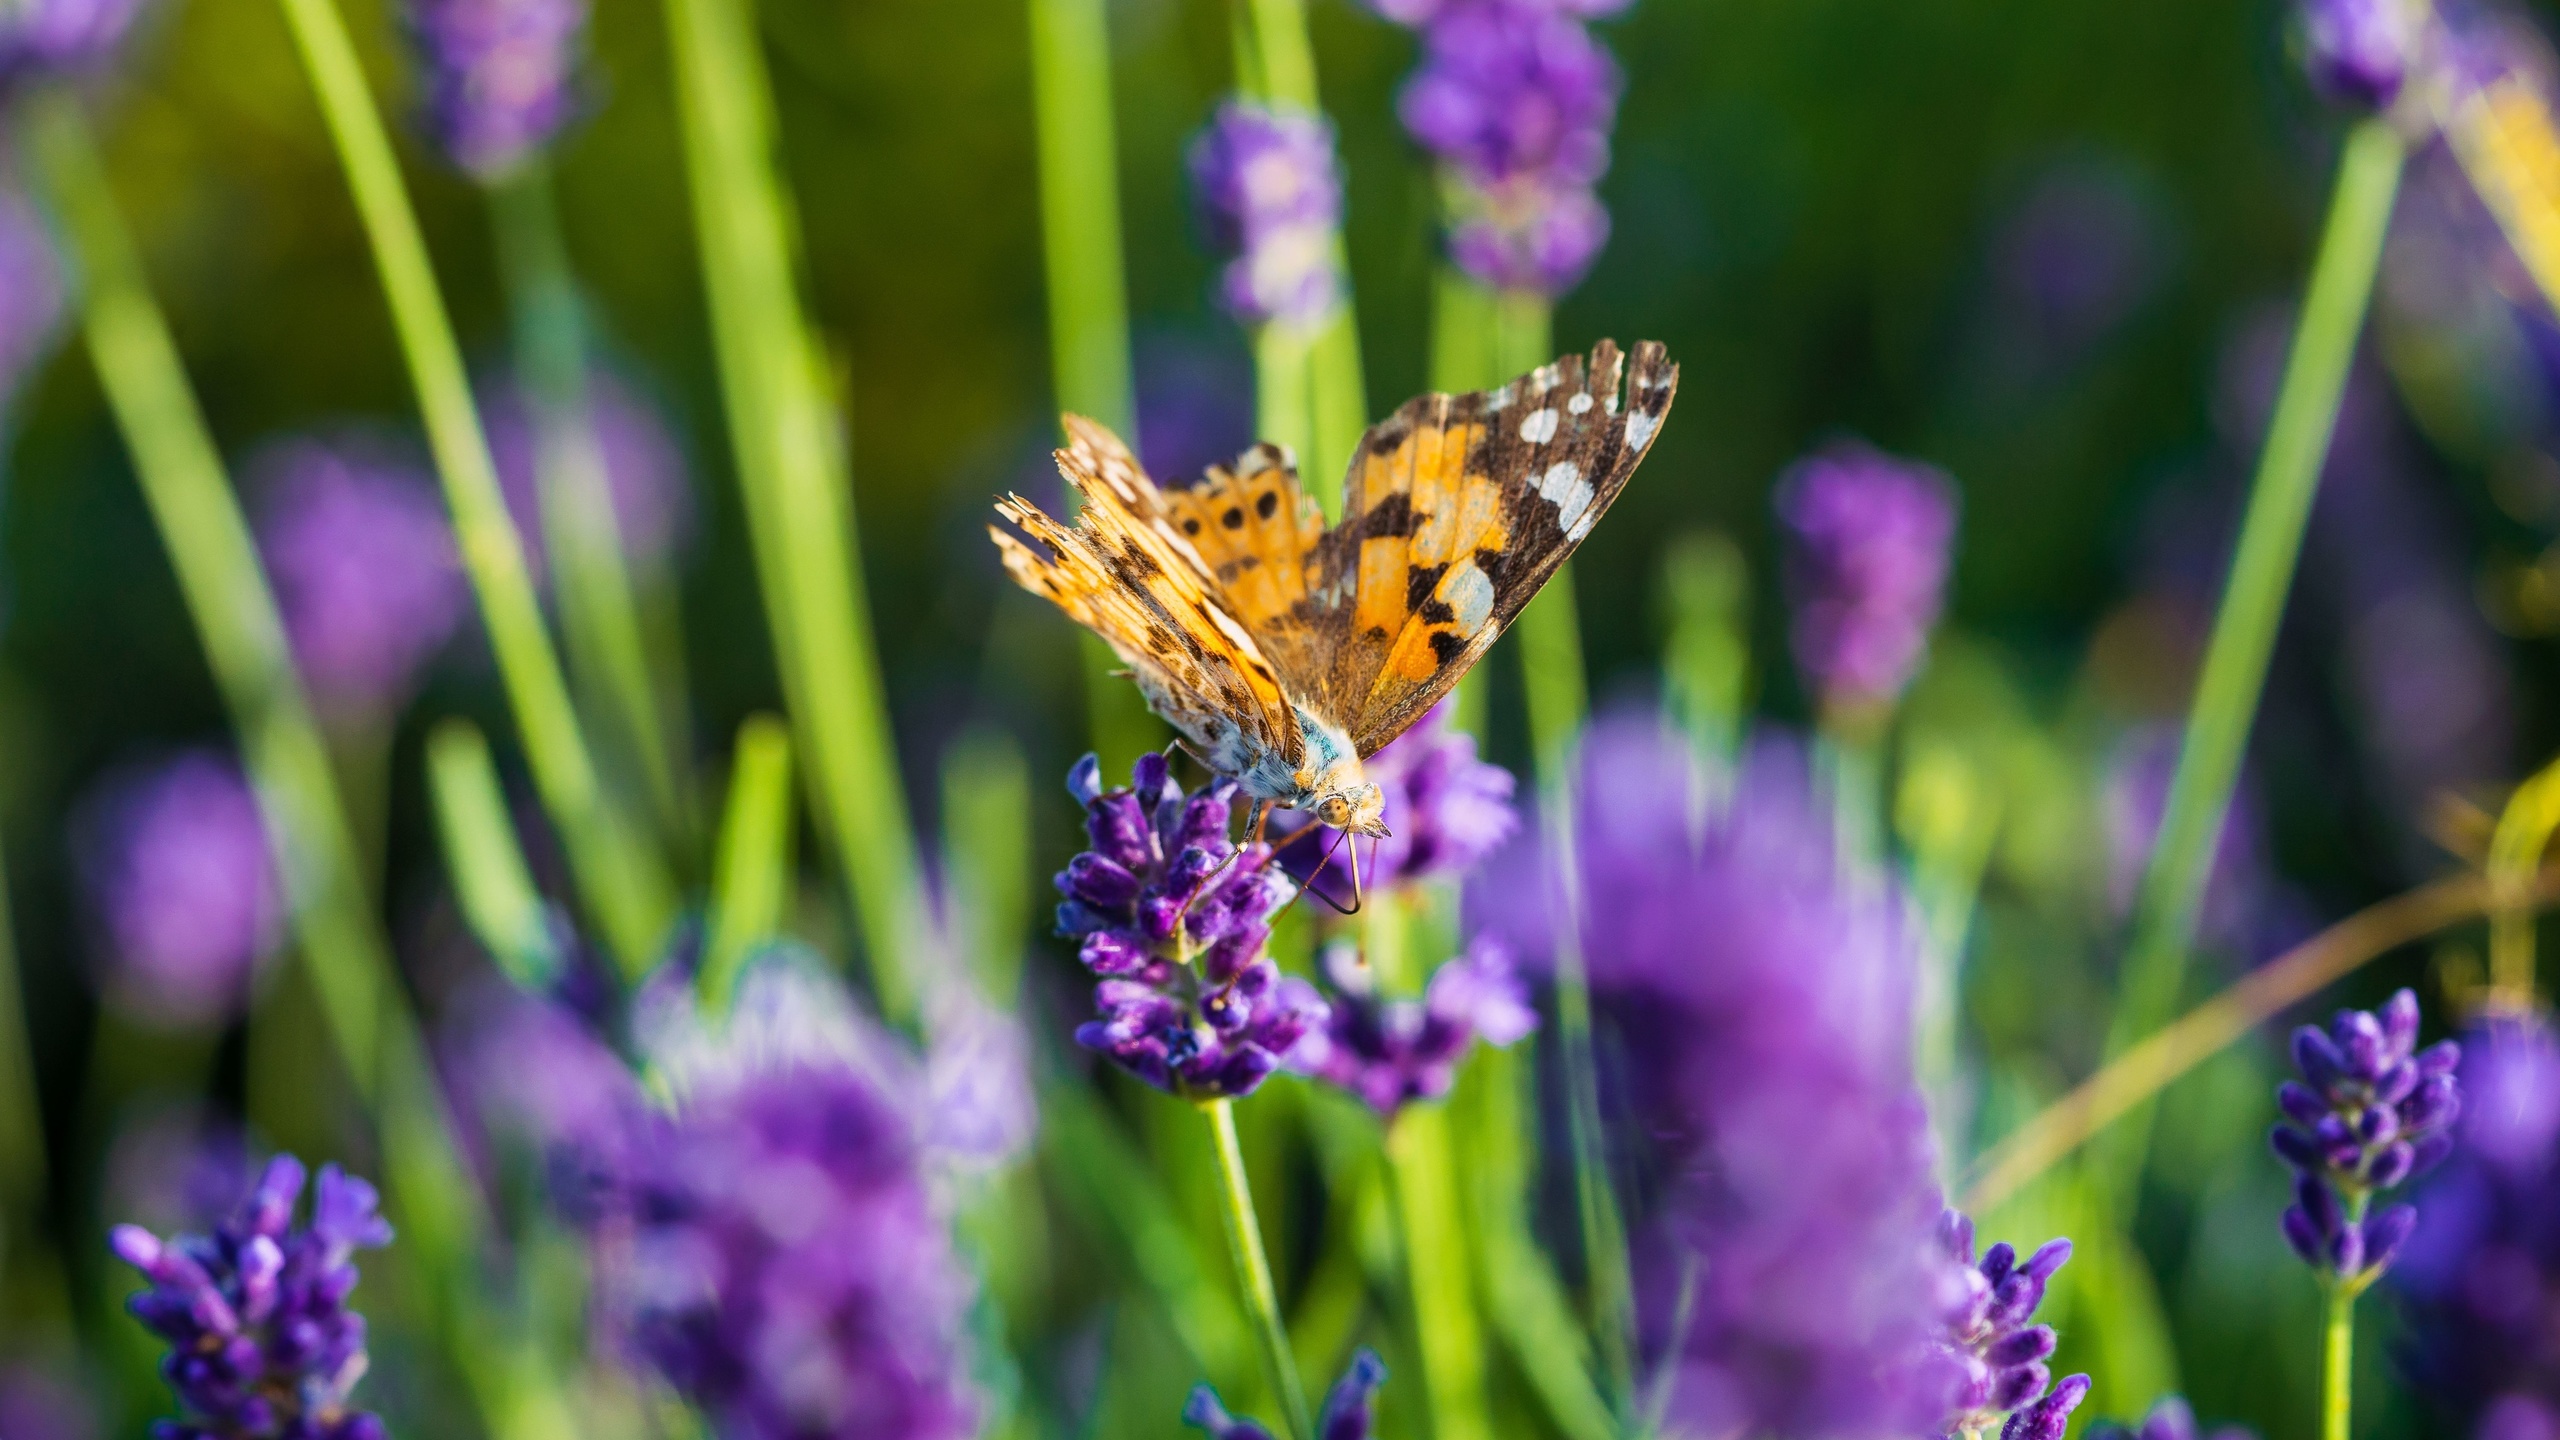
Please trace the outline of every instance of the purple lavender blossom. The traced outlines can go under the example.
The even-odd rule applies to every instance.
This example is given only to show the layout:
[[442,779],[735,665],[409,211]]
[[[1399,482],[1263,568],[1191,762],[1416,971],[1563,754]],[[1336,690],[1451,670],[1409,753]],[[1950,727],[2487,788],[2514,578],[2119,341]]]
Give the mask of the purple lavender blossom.
[[2254,1434],[2242,1426],[2219,1427],[2208,1435],[2201,1430],[2192,1409],[2182,1397],[2170,1395],[2161,1398],[2138,1426],[2102,1423],[2089,1429],[2088,1440],[2255,1440]]
[[[628,384],[605,370],[590,373],[586,385],[590,428],[603,460],[607,485],[625,555],[641,570],[668,566],[689,538],[693,522],[693,501],[682,452],[658,411]],[[504,380],[481,386],[480,403],[492,455],[511,517],[525,543],[527,563],[537,587],[548,588],[549,576],[538,489],[539,445],[534,418],[519,387]]]
[[438,1048],[441,1072],[458,1113],[477,1122],[467,1133],[476,1144],[484,1167],[509,1145],[519,1145],[539,1160],[552,1204],[573,1223],[589,1224],[614,1205],[649,1136],[649,1105],[631,1069],[588,1023],[563,1005],[527,994],[506,983],[494,983],[468,991],[452,1009]]
[[1605,173],[1622,79],[1615,61],[1574,17],[1530,0],[1452,0],[1432,13],[1424,38],[1424,62],[1399,94],[1398,114],[1416,141],[1475,185],[1489,187],[1533,173],[1559,185],[1588,187]]
[[142,8],[142,0],[16,0],[0,9],[0,91],[45,73],[73,73],[97,68],[110,62]]
[[1246,324],[1279,323],[1303,334],[1320,328],[1342,303],[1343,283],[1337,253],[1343,198],[1332,127],[1322,118],[1232,100],[1224,104],[1191,146],[1188,163],[1199,206],[1214,245],[1235,255],[1222,273],[1221,296],[1226,307]]
[[259,971],[282,937],[283,901],[258,800],[233,762],[209,751],[191,751],[167,761],[118,769],[99,783],[72,820],[72,851],[79,882],[102,942],[102,990],[118,1008],[149,1023],[178,1029],[218,1024],[244,1010]]
[[[1941,1204],[1925,1112],[1911,1078],[1911,992],[1923,930],[1908,905],[1888,887],[1843,883],[1828,816],[1801,749],[1765,742],[1747,753],[1732,780],[1730,802],[1700,823],[1693,798],[1706,791],[1689,743],[1650,714],[1605,716],[1589,731],[1578,760],[1577,864],[1582,883],[1580,946],[1611,1051],[1622,1058],[1624,1112],[1611,1116],[1611,1134],[1644,1139],[1631,1163],[1660,1181],[1631,1216],[1648,1349],[1671,1344],[1680,1273],[1698,1277],[1669,1403],[1674,1428],[1705,1434],[1918,1435],[1943,1418],[1952,1377],[1940,1351],[1945,1267],[1934,1259]],[[1555,954],[1553,888],[1533,832],[1490,864],[1468,898],[1477,921],[1535,965]]]
[[261,554],[273,585],[295,662],[321,715],[335,723],[376,724],[407,701],[425,668],[461,624],[470,600],[450,527],[432,477],[392,452],[351,438],[306,438],[281,444],[256,464],[261,474],[256,529]]
[[1382,1117],[1391,1117],[1408,1102],[1446,1096],[1459,1063],[1477,1040],[1502,1048],[1534,1031],[1539,1019],[1504,947],[1481,939],[1433,972],[1421,999],[1387,999],[1377,995],[1373,977],[1351,945],[1329,946],[1323,961],[1332,989],[1328,1022],[1310,1034],[1292,1059],[1293,1068],[1355,1094]]
[[1538,174],[1511,179],[1461,199],[1448,239],[1450,258],[1466,274],[1493,288],[1555,296],[1573,289],[1589,272],[1612,232],[1608,212],[1588,186],[1556,183]]
[[1956,527],[1958,500],[1952,481],[1936,468],[1900,460],[1856,442],[1843,442],[1801,460],[1780,480],[1775,505],[1786,543],[1787,576],[1795,608],[1791,631],[1797,662],[1828,709],[1852,713],[1891,707],[1914,677],[1940,613]]
[[0,1368],[0,1435],[12,1440],[95,1440],[100,1428],[94,1402],[68,1379],[28,1365]]
[[824,1051],[772,1045],[786,1016],[762,1015],[715,1063],[684,1066],[674,1115],[658,1119],[631,1180],[626,1249],[607,1266],[601,1283],[630,1347],[703,1413],[714,1432],[741,1440],[796,1440],[817,1434],[853,1440],[957,1440],[976,1433],[978,1410],[963,1343],[972,1296],[919,1164],[921,1153],[910,1114],[872,1074]]
[[2049,1240],[2021,1263],[2013,1247],[2002,1241],[1975,1259],[1973,1222],[1952,1208],[1941,1217],[1940,1240],[1950,1265],[1951,1291],[1939,1346],[1959,1372],[1955,1393],[1939,1429],[1949,1436],[1973,1436],[1999,1424],[2003,1440],[2059,1440],[2069,1415],[2089,1389],[2089,1377],[2075,1374],[2055,1386],[2046,1363],[2058,1341],[2052,1326],[2030,1323],[2051,1277],[2068,1260],[2072,1247],[2067,1239]]
[[308,1226],[292,1223],[307,1176],[300,1160],[280,1154],[232,1219],[207,1236],[183,1235],[167,1242],[136,1225],[120,1225],[110,1235],[112,1250],[152,1283],[127,1303],[136,1320],[172,1345],[161,1371],[176,1393],[184,1419],[154,1428],[158,1440],[249,1440],[253,1437],[294,1437],[298,1440],[384,1440],[388,1432],[376,1416],[349,1408],[350,1393],[367,1368],[365,1320],[346,1303],[358,1279],[353,1253],[390,1244],[393,1232],[377,1213],[374,1187],[332,1165],[322,1167]]
[[2454,1149],[2451,1128],[2462,1107],[2455,1074],[2461,1048],[2450,1040],[2417,1052],[2419,1009],[2414,993],[2403,988],[2377,1012],[2341,1010],[2326,1031],[2310,1025],[2296,1030],[2291,1050],[2306,1083],[2284,1082],[2276,1098],[2292,1124],[2276,1126],[2269,1137],[2276,1154],[2296,1170],[2296,1202],[2283,1214],[2283,1232],[2297,1253],[2328,1280],[2361,1290],[2385,1270],[2415,1227],[2416,1210],[2403,1203],[2368,1217],[2370,1199],[2441,1162]]
[[2413,10],[2397,0],[2301,0],[2302,63],[2313,88],[2337,103],[2368,109],[2388,109],[2404,83],[2419,36]]
[[425,118],[430,132],[456,166],[485,183],[503,177],[551,142],[577,111],[576,76],[588,14],[584,0],[409,0],[406,27],[416,50],[428,93]]
[[2462,1134],[2453,1155],[2421,1193],[2429,1223],[2408,1242],[2390,1280],[2408,1321],[2412,1377],[2452,1423],[2442,1430],[2497,1440],[2533,1440],[2560,1434],[2560,1043],[2546,1018],[2497,1018],[2467,1034],[2461,1043]]
[[[1369,9],[1392,22],[1411,27],[1426,26],[1438,15],[1469,0],[1365,0]],[[1559,14],[1594,19],[1615,15],[1629,8],[1633,0],[1523,0],[1527,4]]]
[[1109,1055],[1132,1074],[1161,1090],[1194,1097],[1249,1095],[1325,1018],[1325,1004],[1305,980],[1284,976],[1265,953],[1272,919],[1296,890],[1263,844],[1237,849],[1229,838],[1236,783],[1222,777],[1192,796],[1173,781],[1163,755],[1151,751],[1135,763],[1132,788],[1102,791],[1097,757],[1087,755],[1070,772],[1068,789],[1085,808],[1091,845],[1054,878],[1065,899],[1057,910],[1058,933],[1081,941],[1080,959],[1099,980],[1095,995],[1101,1017],[1078,1028],[1078,1043]]
[[[1364,1347],[1355,1352],[1348,1367],[1328,1395],[1316,1421],[1314,1440],[1371,1440],[1375,1422],[1373,1397],[1386,1378],[1385,1365],[1373,1351]],[[1236,1419],[1226,1411],[1212,1388],[1204,1384],[1194,1389],[1183,1411],[1184,1422],[1206,1432],[1211,1440],[1274,1440],[1270,1431],[1255,1421]]]
[[5,403],[35,368],[46,351],[62,315],[64,298],[61,266],[43,222],[22,194],[0,175],[0,403]]
[[[1517,782],[1507,769],[1479,760],[1475,737],[1451,727],[1445,700],[1368,760],[1365,773],[1383,792],[1382,819],[1391,833],[1385,839],[1359,841],[1362,886],[1375,888],[1464,874],[1499,849],[1518,830],[1518,815],[1511,802]],[[1274,818],[1279,863],[1292,875],[1347,908],[1352,898],[1348,860],[1337,847],[1355,843],[1299,812],[1281,811]]]

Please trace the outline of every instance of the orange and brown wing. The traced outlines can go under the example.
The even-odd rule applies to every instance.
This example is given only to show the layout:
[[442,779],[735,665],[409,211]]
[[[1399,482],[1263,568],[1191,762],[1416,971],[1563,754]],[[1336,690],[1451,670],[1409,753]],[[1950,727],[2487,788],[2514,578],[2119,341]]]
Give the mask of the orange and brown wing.
[[1677,371],[1658,342],[1639,343],[1629,364],[1614,343],[1603,341],[1587,357],[1567,356],[1488,393],[1425,396],[1410,402],[1365,434],[1347,479],[1344,519],[1318,543],[1309,592],[1329,658],[1321,694],[1329,717],[1344,724],[1364,758],[1394,738],[1451,689],[1578,545],[1623,489],[1657,435],[1676,391]]
[[1070,447],[1056,452],[1061,472],[1086,501],[1077,525],[1064,526],[1018,495],[1006,496],[996,508],[1023,536],[989,526],[1008,571],[1024,588],[1044,597],[1103,639],[1133,671],[1152,704],[1190,738],[1207,746],[1231,728],[1260,747],[1294,758],[1302,746],[1294,710],[1271,662],[1222,598],[1207,561],[1178,531],[1160,492],[1114,435],[1099,425],[1069,416]]
[[1322,581],[1310,568],[1325,530],[1321,507],[1304,491],[1288,450],[1263,442],[1247,450],[1230,466],[1213,466],[1198,483],[1161,492],[1173,528],[1203,558],[1231,612],[1246,626],[1294,695],[1312,696],[1321,684],[1329,657],[1318,632],[1308,626],[1309,592]]

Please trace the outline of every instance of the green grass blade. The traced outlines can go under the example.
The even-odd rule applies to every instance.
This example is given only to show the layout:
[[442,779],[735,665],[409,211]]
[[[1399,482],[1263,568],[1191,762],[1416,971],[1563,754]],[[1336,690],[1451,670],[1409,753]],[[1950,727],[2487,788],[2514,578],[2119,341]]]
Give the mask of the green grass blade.
[[790,731],[785,723],[769,714],[750,717],[740,728],[715,868],[708,940],[697,983],[703,1000],[714,1013],[725,1012],[747,958],[783,929],[792,892],[792,776]]
[[428,773],[446,865],[462,916],[503,973],[527,992],[544,994],[557,979],[565,959],[545,905],[522,852],[487,742],[478,727],[462,719],[440,722],[428,740]]
[[410,373],[464,562],[471,579],[538,791],[561,839],[589,910],[627,976],[638,976],[653,959],[676,907],[672,885],[601,787],[527,572],[521,541],[505,508],[456,339],[388,136],[335,0],[280,0],[354,196]]
[[821,356],[798,295],[796,223],[779,179],[768,84],[749,7],[743,0],[665,0],[688,171],[729,428],[788,705],[810,773],[817,817],[842,862],[881,1011],[895,1023],[911,1024],[917,1015],[915,966],[926,936],[915,841],[894,751],[860,566],[840,416],[822,381]]

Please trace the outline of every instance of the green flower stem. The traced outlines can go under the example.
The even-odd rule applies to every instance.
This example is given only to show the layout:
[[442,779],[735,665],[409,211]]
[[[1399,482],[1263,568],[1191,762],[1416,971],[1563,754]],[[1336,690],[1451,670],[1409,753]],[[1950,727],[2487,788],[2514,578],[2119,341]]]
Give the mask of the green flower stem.
[[665,0],[682,127],[714,340],[736,462],[785,695],[813,791],[813,810],[835,849],[860,925],[877,1002],[893,1024],[914,1023],[926,918],[915,841],[896,757],[860,565],[843,417],[828,391],[821,351],[797,293],[797,227],[779,176],[769,86],[748,4],[743,0]]
[[787,725],[771,715],[758,715],[742,724],[735,746],[730,790],[716,861],[709,933],[697,986],[706,1005],[714,1014],[726,1012],[743,967],[756,948],[780,932],[790,903],[792,822],[790,737]]
[[499,969],[518,987],[534,995],[548,992],[568,960],[518,840],[491,752],[480,729],[459,718],[440,721],[428,739],[428,774],[447,873],[463,918]]
[[[1098,420],[1134,444],[1139,440],[1130,342],[1106,0],[1027,0],[1053,386],[1059,408]],[[1091,743],[1110,765],[1160,744],[1159,731],[1134,689],[1112,673],[1120,663],[1097,638],[1082,641],[1083,681]]]
[[[2154,849],[2142,887],[2107,1053],[2118,1054],[2168,1021],[2179,1000],[2215,842],[2228,811],[2341,397],[2367,309],[2405,157],[2405,143],[2387,120],[2376,117],[2356,125],[2346,140],[2329,209],[2244,519],[2229,580],[2216,616]],[[2102,1192],[2128,1208],[2145,1161],[2152,1111],[2146,1103],[2100,1156]]]
[[27,117],[46,180],[80,261],[84,337],[224,699],[273,834],[300,949],[341,1061],[379,1129],[386,1177],[406,1245],[434,1284],[440,1326],[494,1431],[528,1440],[540,1432],[501,1427],[498,1421],[532,1402],[493,1368],[498,1347],[470,1316],[475,1259],[489,1223],[462,1161],[421,1038],[363,883],[361,862],[326,749],[290,660],[280,616],[255,556],[254,545],[161,313],[148,291],[85,121],[68,95],[38,96]]
[[2322,1440],[2349,1440],[2352,1397],[2353,1308],[2358,1293],[2357,1288],[2340,1282],[2327,1285],[2324,1331],[2322,1397]]
[[647,792],[663,834],[681,850],[690,842],[693,820],[678,770],[681,740],[687,729],[682,688],[652,674],[650,645],[631,568],[624,551],[603,449],[594,427],[588,391],[590,349],[583,303],[571,268],[548,163],[537,157],[487,192],[511,312],[515,369],[533,421],[537,452],[541,525],[570,665],[591,712],[605,716]]
[[1211,1129],[1220,1170],[1222,1202],[1220,1212],[1238,1280],[1260,1346],[1268,1382],[1279,1397],[1287,1423],[1289,1440],[1316,1440],[1305,1394],[1285,1329],[1254,1206],[1229,1099],[1219,1098],[1200,1102],[1199,1106]]
[[1408,1105],[1389,1128],[1386,1147],[1400,1214],[1418,1345],[1435,1440],[1488,1440],[1492,1433],[1485,1398],[1484,1339],[1469,1274],[1467,1227],[1462,1223],[1447,1110],[1439,1102]]
[[316,94],[365,227],[417,397],[462,554],[516,719],[533,778],[596,923],[627,976],[636,977],[651,963],[676,906],[672,885],[602,789],[528,575],[520,541],[504,504],[459,350],[395,156],[342,17],[331,0],[279,0]]

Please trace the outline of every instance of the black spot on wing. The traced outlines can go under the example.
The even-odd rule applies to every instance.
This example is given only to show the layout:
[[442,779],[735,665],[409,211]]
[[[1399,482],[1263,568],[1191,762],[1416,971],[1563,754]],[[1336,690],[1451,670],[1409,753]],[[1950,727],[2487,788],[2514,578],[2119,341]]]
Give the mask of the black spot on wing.
[[1229,506],[1220,517],[1221,526],[1229,530],[1237,530],[1243,527],[1245,518],[1241,506]]
[[1438,663],[1445,666],[1455,660],[1466,648],[1468,642],[1452,630],[1439,630],[1430,633],[1429,642]]
[[1433,593],[1448,568],[1446,564],[1434,566],[1408,566],[1406,604],[1407,611],[1418,611],[1430,602]]
[[1268,520],[1275,515],[1279,505],[1278,493],[1274,490],[1264,490],[1255,503],[1255,512],[1261,519]]

